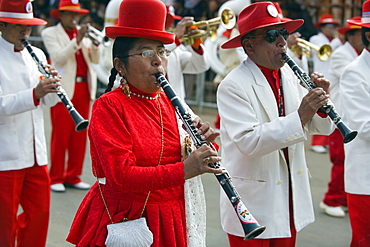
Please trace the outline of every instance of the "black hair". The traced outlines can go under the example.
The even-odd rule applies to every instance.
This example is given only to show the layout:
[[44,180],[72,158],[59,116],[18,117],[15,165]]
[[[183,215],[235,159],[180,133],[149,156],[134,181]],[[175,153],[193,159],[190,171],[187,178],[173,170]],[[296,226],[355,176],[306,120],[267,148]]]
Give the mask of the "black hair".
[[[138,38],[130,37],[119,37],[115,39],[112,50],[112,62],[115,58],[119,58],[121,60],[125,67],[127,67],[128,61],[128,53],[133,47]],[[110,76],[109,78],[109,82],[105,91],[106,92],[107,92],[111,91],[118,72],[115,68],[113,63],[113,67],[111,70]]]
[[370,28],[364,27],[361,28],[362,32],[362,41],[365,47],[368,47],[370,42],[369,41],[366,37],[365,33],[368,32],[370,32]]

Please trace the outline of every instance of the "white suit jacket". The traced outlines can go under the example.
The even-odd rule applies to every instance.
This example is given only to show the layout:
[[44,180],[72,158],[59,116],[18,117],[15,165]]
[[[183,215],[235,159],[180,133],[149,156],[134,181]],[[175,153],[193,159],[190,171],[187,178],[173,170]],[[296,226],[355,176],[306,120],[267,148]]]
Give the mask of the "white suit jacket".
[[171,85],[176,93],[181,99],[185,99],[186,95],[185,90],[183,73],[188,74],[196,74],[201,73],[207,71],[210,67],[207,54],[203,45],[201,44],[203,51],[203,56],[194,51],[190,45],[186,46],[182,45],[178,46],[174,43],[169,45],[165,45],[165,49],[171,50],[171,54],[168,58],[168,65],[167,74],[168,80]]
[[331,57],[331,61],[328,79],[330,82],[330,97],[337,111],[340,116],[342,114],[341,107],[341,102],[340,98],[339,87],[340,77],[345,67],[355,59],[359,56],[356,51],[350,43],[346,42],[345,44],[336,49],[333,53]]
[[[308,93],[298,82],[291,69],[286,65],[281,69],[286,117],[279,117],[276,101],[272,90],[268,82],[256,64],[248,58],[222,81],[217,92],[218,108],[221,119],[221,149],[222,162],[231,175],[234,184],[246,206],[259,223],[266,226],[266,230],[257,238],[271,238],[290,237],[288,190],[289,180],[288,169],[282,149],[288,146],[289,154],[289,164],[294,212],[294,221],[297,232],[314,220],[314,216],[311,195],[308,178],[309,174],[305,159],[304,144],[306,137],[306,132],[314,133],[329,134],[335,129],[329,118],[322,118],[316,114],[303,128],[297,111],[303,96]],[[245,236],[237,216],[230,202],[222,191],[221,196],[221,222],[225,232],[238,236]]]
[[[325,44],[329,44],[331,47],[333,52],[336,49],[343,44],[339,38],[334,38],[331,42],[323,33],[320,32],[319,34],[312,36],[308,41],[320,47]],[[330,64],[331,58],[326,61],[320,61],[317,55],[317,51],[315,51],[311,49],[312,53],[313,67],[313,71],[322,73],[325,77],[328,77],[329,73]]]
[[[25,49],[20,52],[14,52],[14,45],[6,41],[0,35],[0,52],[1,56],[0,61],[0,141],[1,145],[0,152],[0,171],[15,170],[31,167],[35,164],[34,154],[36,154],[36,158],[38,165],[46,165],[48,161],[46,144],[44,130],[44,122],[42,105],[53,106],[60,100],[56,94],[48,94],[43,98],[38,106],[34,106],[33,95],[33,90],[39,82],[40,73],[29,52]],[[43,52],[36,47],[32,47],[36,55],[40,61],[46,64],[46,58]]]
[[358,136],[350,142],[344,145],[345,149],[345,190],[347,193],[358,194],[363,194],[370,195],[370,168],[369,164],[370,156],[370,78],[369,74],[370,68],[370,53],[368,50],[364,49],[360,55],[353,62],[349,64],[343,72],[340,81],[340,92],[342,104],[343,117],[343,122],[347,124],[349,128],[358,131]]
[[77,43],[76,38],[70,39],[68,35],[65,31],[60,22],[55,26],[49,27],[43,30],[41,34],[44,44],[50,56],[52,66],[55,67],[62,76],[61,85],[66,92],[70,99],[72,99],[74,94],[77,65],[75,54],[79,49],[81,49],[85,60],[88,66],[88,83],[91,100],[94,100],[96,95],[97,80],[97,76],[90,63],[99,63],[100,52],[98,47],[94,45],[89,38],[83,38],[79,46]]

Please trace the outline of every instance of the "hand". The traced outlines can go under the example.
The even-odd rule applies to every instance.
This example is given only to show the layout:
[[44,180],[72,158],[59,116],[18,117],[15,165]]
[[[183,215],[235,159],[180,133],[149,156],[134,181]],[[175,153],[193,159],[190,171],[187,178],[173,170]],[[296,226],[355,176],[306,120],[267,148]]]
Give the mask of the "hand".
[[290,34],[287,41],[288,48],[290,49],[293,47],[291,46],[297,45],[298,41],[297,38],[301,37],[301,34],[299,32],[295,32],[295,33]]
[[78,27],[77,28],[77,44],[79,44],[81,42],[84,37],[88,36],[89,30],[88,26],[91,24],[86,23],[88,24],[83,24]]
[[315,72],[311,74],[311,78],[312,82],[317,86],[315,87],[322,87],[325,92],[329,92],[329,89],[330,83],[324,76],[324,75],[320,73]]
[[212,150],[209,146],[205,145],[203,145],[190,154],[188,158],[184,161],[184,174],[185,172],[184,178],[187,179],[200,175],[204,173],[213,173],[217,174],[222,172],[222,169],[218,169],[212,168],[208,164],[220,161],[221,161],[221,157],[219,157],[216,151]]
[[309,121],[311,120],[321,106],[328,102],[329,98],[329,95],[320,87],[316,87],[308,92],[308,94],[304,97],[303,98],[300,106],[298,110],[298,113],[300,117],[301,123],[303,125],[304,125]]
[[178,37],[176,38],[180,39],[184,36],[185,32],[187,32],[188,29],[187,28],[193,24],[194,20],[194,18],[192,17],[184,17],[177,23],[176,27],[176,31],[173,33]]
[[203,123],[201,119],[198,117],[193,120],[193,126],[197,128],[198,130],[198,135],[199,133],[201,135],[201,139],[207,141],[207,143],[213,143],[215,140],[220,134],[221,133],[214,130],[214,129],[210,127],[210,123],[208,122]]
[[60,83],[61,77],[56,70],[49,65],[45,65],[45,69],[49,74],[50,72],[50,78],[42,78],[35,88],[35,93],[36,99],[39,99],[45,96],[46,94],[51,93],[57,93],[58,91],[57,87],[62,85]]

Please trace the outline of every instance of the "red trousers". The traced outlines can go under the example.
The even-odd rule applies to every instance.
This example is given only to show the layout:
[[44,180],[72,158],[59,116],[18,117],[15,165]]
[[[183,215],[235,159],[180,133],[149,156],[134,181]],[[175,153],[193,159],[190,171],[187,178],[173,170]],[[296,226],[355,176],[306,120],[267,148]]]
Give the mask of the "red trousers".
[[370,210],[369,212],[370,205],[370,195],[360,195],[347,193],[348,209],[350,222],[352,230],[352,239],[350,247],[366,247],[370,246]]
[[328,136],[324,135],[312,135],[311,144],[311,146],[317,146],[315,145],[322,146],[327,146],[328,138]]
[[[0,196],[1,200],[0,207],[0,247],[14,247],[17,240],[17,246],[45,247],[49,221],[50,199],[50,182],[47,165],[41,166],[35,165],[32,167],[19,170],[0,171]],[[23,212],[18,215],[19,205],[22,207]]]
[[328,205],[333,207],[340,206],[347,206],[347,199],[346,194],[344,190],[344,161],[345,157],[344,150],[343,138],[338,129],[337,129],[328,137],[329,145],[329,149],[330,159],[332,163],[331,176],[331,180],[328,184],[328,190],[325,195],[323,202]]
[[[51,161],[50,172],[51,184],[61,183],[74,184],[81,182],[79,177],[82,173],[83,164],[85,155],[87,139],[87,129],[79,132],[75,131],[75,124],[63,103],[59,103],[51,108],[51,118],[52,128],[50,154]],[[88,119],[90,107],[90,96],[87,82],[75,83],[75,91],[72,99],[71,100],[76,110],[84,119]],[[65,161],[68,156],[68,162]]]

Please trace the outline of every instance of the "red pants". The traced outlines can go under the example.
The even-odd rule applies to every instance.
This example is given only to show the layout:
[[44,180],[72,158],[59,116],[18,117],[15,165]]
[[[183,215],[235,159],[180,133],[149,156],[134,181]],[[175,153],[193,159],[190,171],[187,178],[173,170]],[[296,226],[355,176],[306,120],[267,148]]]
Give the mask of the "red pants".
[[369,212],[370,205],[370,195],[360,195],[347,193],[348,209],[350,222],[352,230],[352,239],[350,247],[366,247],[370,246],[370,210]]
[[[17,240],[17,246],[45,247],[49,220],[50,200],[50,181],[48,173],[47,165],[41,166],[36,165],[32,167],[19,170],[0,171],[0,196],[1,200],[0,207],[0,247],[14,247]],[[17,216],[19,205],[22,207],[23,212]]]
[[345,158],[344,153],[344,149],[343,138],[338,129],[336,129],[328,138],[329,143],[329,147],[330,159],[333,165],[331,172],[331,180],[328,184],[328,190],[324,197],[323,202],[328,205],[333,207],[340,206],[347,206],[347,199],[346,194],[344,190],[344,160]]
[[311,146],[317,146],[315,145],[322,146],[327,146],[328,142],[328,136],[322,135],[312,135],[311,144]]
[[[81,182],[79,177],[82,173],[83,164],[85,155],[87,138],[87,129],[79,132],[75,132],[75,125],[71,117],[63,103],[59,103],[51,108],[51,118],[52,128],[50,154],[51,158],[50,174],[51,184],[61,183],[74,184]],[[72,99],[71,100],[76,110],[84,119],[88,119],[90,106],[90,96],[87,82],[75,83],[75,91]],[[66,156],[68,156],[68,161],[66,164]]]

